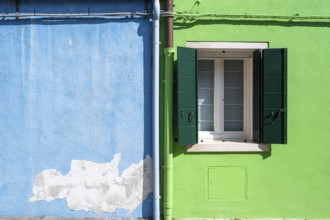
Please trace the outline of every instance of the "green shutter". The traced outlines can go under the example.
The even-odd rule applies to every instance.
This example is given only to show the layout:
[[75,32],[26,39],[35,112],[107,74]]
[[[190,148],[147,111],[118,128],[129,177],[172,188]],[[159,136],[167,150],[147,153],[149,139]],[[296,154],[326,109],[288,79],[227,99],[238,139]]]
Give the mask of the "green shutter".
[[179,145],[188,145],[198,143],[197,114],[197,53],[196,49],[179,47],[177,49],[178,58],[177,67],[177,91],[176,104],[177,108],[176,112],[177,124],[177,137]]
[[261,54],[259,50],[254,52],[253,83],[253,138],[255,142],[270,144],[283,144],[287,143],[287,49],[264,49]]
[[265,143],[283,144],[287,143],[287,49],[265,49],[262,53],[262,57],[263,61],[262,63],[263,85],[263,93],[262,97],[263,107],[263,138],[262,142]]

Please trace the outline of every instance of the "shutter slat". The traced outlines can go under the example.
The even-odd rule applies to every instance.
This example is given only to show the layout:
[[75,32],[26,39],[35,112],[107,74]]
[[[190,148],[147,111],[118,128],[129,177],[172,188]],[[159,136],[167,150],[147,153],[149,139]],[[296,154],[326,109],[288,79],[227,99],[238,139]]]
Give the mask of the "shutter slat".
[[177,49],[178,54],[177,73],[177,94],[176,101],[177,99],[176,107],[177,105],[176,115],[178,127],[177,128],[177,136],[179,145],[189,145],[194,144],[198,142],[197,117],[198,116],[197,111],[197,54],[196,49],[179,47]]

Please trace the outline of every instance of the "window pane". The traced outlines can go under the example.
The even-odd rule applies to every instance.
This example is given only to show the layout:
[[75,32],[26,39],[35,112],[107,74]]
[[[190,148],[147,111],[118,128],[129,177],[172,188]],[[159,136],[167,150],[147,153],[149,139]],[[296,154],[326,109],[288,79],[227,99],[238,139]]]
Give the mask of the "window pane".
[[225,114],[225,120],[237,120],[242,121],[243,119],[243,110],[242,106],[238,105],[226,105],[224,110]]
[[204,89],[198,89],[198,104],[201,105],[213,105],[214,99],[213,100],[214,90],[212,89],[206,89],[202,88]]
[[241,88],[243,87],[243,83],[242,72],[240,71],[235,72],[233,71],[226,71],[227,73],[231,73],[226,75],[225,87],[236,87]]
[[207,71],[214,72],[214,61],[212,60],[198,60],[198,71]]
[[228,71],[236,71],[241,72],[243,69],[243,60],[225,60],[224,67],[225,70]]
[[224,131],[243,131],[244,124],[243,120],[244,106],[244,95],[243,93],[244,89],[243,60],[224,60]]
[[202,71],[198,71],[199,75],[198,73],[198,88],[209,88],[213,89],[214,79],[214,72]]
[[198,127],[199,131],[213,131],[214,129],[214,92],[214,60],[199,60],[198,63],[198,74],[197,72],[198,82],[197,84],[198,88]]
[[203,106],[198,106],[199,116],[199,121],[213,122],[214,115],[213,114],[213,105],[201,105]]
[[226,122],[225,120],[225,131],[243,131],[243,125],[242,121],[228,121]]
[[214,130],[213,126],[213,122],[200,122],[198,123],[199,131],[212,131]]
[[243,88],[231,88],[225,87],[224,92],[224,96],[225,104],[230,105],[228,104],[239,105],[243,105]]

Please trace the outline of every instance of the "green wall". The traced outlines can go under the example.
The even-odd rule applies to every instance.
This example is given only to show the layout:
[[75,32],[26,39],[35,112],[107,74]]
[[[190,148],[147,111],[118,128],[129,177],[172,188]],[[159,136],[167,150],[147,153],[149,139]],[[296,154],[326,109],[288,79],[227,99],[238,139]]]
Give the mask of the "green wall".
[[[173,218],[196,218],[200,217],[211,218],[330,218],[330,143],[329,139],[330,123],[330,23],[310,20],[306,22],[269,21],[227,20],[202,18],[202,20],[184,20],[175,18],[174,41],[175,46],[185,46],[187,41],[233,41],[256,42],[269,42],[270,48],[288,47],[288,145],[271,145],[271,152],[262,154],[254,153],[187,153],[184,146],[174,146],[174,199]],[[283,0],[232,0],[228,1],[210,0],[201,0],[199,4],[188,0],[176,0],[175,5],[175,12],[219,13],[223,14],[284,15],[292,16],[296,14],[303,16],[330,15],[330,1],[296,0],[287,1]],[[219,193],[225,199],[211,199]]]

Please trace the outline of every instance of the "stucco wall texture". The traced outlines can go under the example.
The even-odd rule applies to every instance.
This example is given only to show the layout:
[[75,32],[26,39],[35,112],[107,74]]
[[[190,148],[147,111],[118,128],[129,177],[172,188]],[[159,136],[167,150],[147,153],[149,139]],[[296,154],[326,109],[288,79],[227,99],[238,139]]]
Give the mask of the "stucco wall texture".
[[[231,21],[214,18],[201,20],[188,19],[184,20],[175,19],[174,36],[175,46],[186,46],[186,41],[237,42],[269,42],[269,48],[288,48],[288,145],[271,145],[271,152],[265,153],[187,153],[184,146],[174,146],[174,201],[173,218],[313,218],[330,219],[330,168],[329,134],[330,126],[329,107],[330,94],[329,90],[330,24],[326,22],[303,22],[277,21],[251,21],[238,19]],[[300,1],[296,0],[286,1],[269,0],[265,1],[256,0],[210,1],[201,1],[197,4],[190,0],[182,0],[175,3],[175,12],[210,13],[216,13],[232,15],[285,15],[292,16],[296,14],[303,16],[330,15],[330,2],[325,0],[311,1]],[[232,196],[228,196],[223,199],[214,198],[218,194],[230,191]]]
[[[0,123],[0,216],[112,217],[148,217],[152,216],[151,162],[151,71],[152,27],[150,18],[66,18],[4,19],[0,21]],[[143,1],[41,1],[30,1],[20,1],[19,8],[20,12],[52,13],[71,12],[92,12],[144,11],[146,6]],[[16,13],[15,1],[0,2],[0,13]],[[97,191],[102,187],[119,187],[118,193],[110,196]],[[57,176],[57,187],[47,188],[52,186],[49,182]],[[68,197],[79,202],[70,206]],[[99,197],[94,201],[95,197],[87,195],[99,192]],[[130,188],[137,193],[131,196]],[[128,198],[134,200],[128,205],[122,201],[129,203]],[[130,181],[135,176],[139,181]],[[105,203],[110,207],[102,207]],[[46,173],[50,175],[41,176]]]

